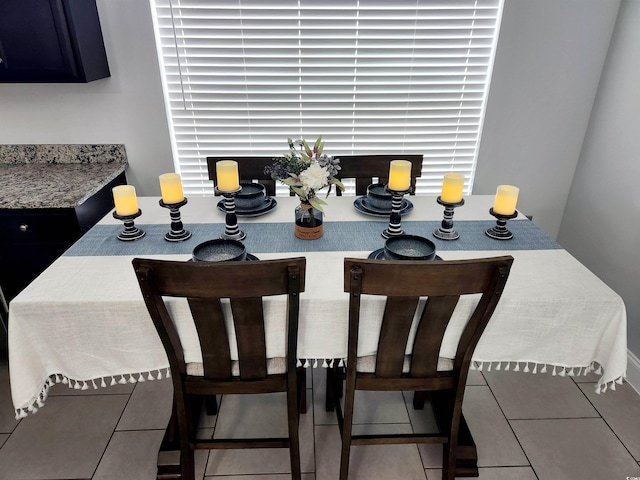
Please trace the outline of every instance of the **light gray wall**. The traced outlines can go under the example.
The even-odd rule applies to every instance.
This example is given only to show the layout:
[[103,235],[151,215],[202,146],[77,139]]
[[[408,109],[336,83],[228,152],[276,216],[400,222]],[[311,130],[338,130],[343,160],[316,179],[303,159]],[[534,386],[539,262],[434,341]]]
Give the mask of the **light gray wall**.
[[149,0],[98,0],[98,9],[111,73],[111,77],[84,84],[0,84],[0,144],[78,143],[83,144],[124,144],[130,164],[127,174],[129,183],[134,184],[140,195],[159,195],[158,175],[174,170],[155,43]]
[[640,177],[640,0],[623,0],[583,147],[571,189],[558,239],[567,249],[623,297],[627,308],[629,349],[640,357],[640,234],[640,196],[638,188]]
[[479,153],[473,194],[495,194],[497,184],[511,184],[520,187],[518,209],[534,217],[535,223],[553,237],[557,235],[572,179],[578,159],[619,5],[619,0],[505,0],[503,16]]

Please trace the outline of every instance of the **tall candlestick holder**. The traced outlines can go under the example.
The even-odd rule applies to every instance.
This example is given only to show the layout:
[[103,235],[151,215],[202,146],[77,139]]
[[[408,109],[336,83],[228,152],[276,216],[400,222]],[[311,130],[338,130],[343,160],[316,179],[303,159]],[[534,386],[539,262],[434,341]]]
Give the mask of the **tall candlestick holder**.
[[185,197],[182,201],[172,204],[166,204],[162,199],[159,201],[159,205],[164,208],[168,208],[170,212],[171,230],[165,234],[165,240],[171,242],[178,242],[187,240],[192,236],[191,232],[184,229],[179,209],[183,206],[187,204],[187,198]]
[[226,191],[223,192],[216,188],[216,191],[224,197],[224,203],[226,215],[225,220],[225,230],[221,237],[225,239],[242,240],[246,239],[246,234],[238,228],[237,217],[235,210],[235,194],[241,190],[241,187],[236,190],[228,192]]
[[506,215],[497,213],[491,208],[488,212],[497,219],[496,226],[486,230],[486,235],[493,239],[502,240],[508,240],[513,238],[513,233],[506,228],[507,220],[515,218],[519,215],[517,211],[510,215]]
[[401,227],[401,212],[403,196],[406,194],[410,193],[411,189],[400,191],[392,190],[386,185],[384,189],[392,195],[392,209],[388,226],[381,234],[383,238],[387,239],[394,236],[404,235],[405,233]]
[[134,219],[140,216],[142,212],[139,208],[136,213],[129,215],[119,215],[114,210],[113,217],[124,222],[124,230],[120,232],[117,236],[118,239],[122,241],[134,241],[139,239],[143,237],[146,233],[145,231],[140,229],[136,227],[134,223]]
[[454,203],[444,202],[440,195],[437,199],[437,203],[445,207],[443,217],[443,219],[439,228],[433,232],[433,236],[439,239],[449,241],[459,239],[459,234],[453,229],[453,224],[454,208],[465,205],[464,199],[462,199],[458,202]]

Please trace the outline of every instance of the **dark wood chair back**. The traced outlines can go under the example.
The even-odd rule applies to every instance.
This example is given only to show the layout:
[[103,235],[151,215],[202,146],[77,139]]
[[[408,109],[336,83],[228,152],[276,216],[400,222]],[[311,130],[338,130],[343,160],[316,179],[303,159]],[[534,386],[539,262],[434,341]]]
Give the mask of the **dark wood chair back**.
[[[212,263],[204,262],[179,262],[134,258],[133,263],[146,306],[168,356],[174,389],[174,409],[180,439],[182,476],[184,480],[193,478],[193,449],[232,448],[290,448],[293,478],[300,478],[298,418],[301,385],[296,366],[298,320],[299,314],[299,293],[304,291],[306,262],[303,257],[281,260]],[[193,420],[198,399],[217,394],[254,394],[286,391],[288,416],[289,438],[281,438],[234,440],[224,439],[196,440],[197,423]],[[263,310],[263,296],[287,295],[286,323],[286,357],[279,362],[267,359]],[[203,361],[201,371],[196,375],[186,363],[182,344],[166,301],[171,297],[186,297],[199,339]],[[237,362],[232,359],[226,322],[231,320],[235,334],[238,356]],[[232,318],[226,320],[223,305],[228,300]]]
[[[344,264],[344,290],[349,293],[349,326],[344,417],[336,394],[334,400],[342,437],[341,480],[346,480],[348,472],[350,444],[408,443],[444,443],[443,479],[454,479],[457,441],[465,385],[473,351],[493,313],[505,286],[513,260],[511,256],[475,260],[418,262],[367,260],[346,258]],[[434,398],[443,399],[438,408],[434,407],[440,429],[438,433],[373,436],[352,436],[353,407],[355,390],[434,392]],[[364,368],[364,358],[359,358],[357,350],[359,326],[369,320],[361,317],[361,295],[385,296],[386,300],[374,365],[369,369]],[[479,301],[462,332],[451,367],[443,369],[440,349],[446,329],[461,296],[481,294]],[[418,322],[410,356],[405,355],[408,339],[415,317]],[[340,376],[334,373],[331,377],[333,391],[339,391],[341,386],[336,384]]]
[[272,157],[266,157],[252,156],[242,157],[229,156],[225,157],[206,157],[209,179],[213,181],[215,186],[217,184],[216,173],[216,162],[223,160],[233,160],[238,162],[238,168],[240,180],[246,182],[256,181],[265,186],[267,195],[272,196],[276,195],[275,182],[270,175],[266,174],[264,170],[267,165],[271,165],[274,161]]
[[[385,154],[383,155],[352,155],[336,156],[340,161],[341,170],[338,172],[338,176],[341,180],[354,178],[356,182],[356,195],[360,196],[366,194],[366,189],[372,182],[374,177],[379,178],[379,182],[387,184],[390,165],[391,160],[406,160],[412,162],[411,173],[411,182],[412,194],[415,194],[416,178],[421,176],[423,159],[423,154]],[[341,195],[340,191],[336,189],[337,194]]]

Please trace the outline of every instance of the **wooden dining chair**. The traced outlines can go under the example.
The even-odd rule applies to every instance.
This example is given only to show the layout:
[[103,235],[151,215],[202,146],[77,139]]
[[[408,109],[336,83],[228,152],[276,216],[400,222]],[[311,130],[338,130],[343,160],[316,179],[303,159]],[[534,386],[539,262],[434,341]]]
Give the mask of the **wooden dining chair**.
[[250,156],[244,157],[229,156],[225,157],[206,157],[209,179],[213,181],[215,186],[217,184],[216,173],[216,162],[223,160],[233,160],[238,162],[238,169],[240,181],[250,182],[255,181],[265,186],[267,195],[272,197],[276,195],[276,184],[272,177],[264,172],[265,166],[273,164],[273,157],[268,157]]
[[[354,155],[336,156],[340,161],[340,170],[337,175],[341,180],[354,178],[356,185],[356,195],[360,196],[366,194],[367,187],[373,182],[373,178],[377,177],[380,183],[387,183],[390,165],[391,160],[406,160],[411,162],[411,184],[412,194],[415,194],[416,178],[421,176],[423,158],[423,154],[385,154],[383,155]],[[341,195],[342,192],[336,189],[337,195]]]
[[[307,387],[297,374],[296,363],[299,304],[299,293],[304,291],[306,262],[303,257],[280,260],[212,263],[206,262],[179,262],[134,258],[133,264],[146,306],[168,356],[174,389],[174,410],[181,453],[180,458],[181,478],[185,480],[194,479],[194,449],[290,448],[292,479],[300,479],[299,429],[299,405],[302,391]],[[219,439],[206,440],[197,439],[197,416],[204,396],[231,394],[259,394],[286,391],[288,437],[275,438]],[[288,303],[282,314],[286,317],[285,358],[267,358],[263,309],[263,297],[286,294]],[[171,313],[165,302],[172,297],[186,297],[198,336],[203,360],[202,364],[186,363],[182,344]],[[229,337],[225,321],[231,322],[237,343],[238,361],[232,359]],[[225,318],[226,298],[230,304],[231,318]]]
[[[340,480],[347,480],[351,445],[359,445],[411,443],[443,443],[443,479],[453,480],[455,475],[456,451],[465,385],[473,351],[493,313],[503,291],[513,260],[510,256],[474,260],[417,262],[405,261],[367,260],[348,258],[344,260],[344,289],[349,295],[348,353],[346,373],[337,366],[330,369],[329,382],[342,440]],[[371,435],[352,435],[355,390],[430,392],[435,401],[431,403],[440,432],[426,433]],[[359,327],[367,328],[371,319],[361,317],[361,295],[385,296],[386,300],[376,354],[369,356],[359,356],[357,350]],[[450,360],[439,357],[443,337],[460,296],[481,294],[479,301],[462,331],[454,359]],[[411,355],[405,355],[409,335],[417,311],[417,322]],[[344,414],[337,394],[342,388],[343,378],[347,378],[344,395]],[[428,297],[426,301],[420,301],[420,297]]]

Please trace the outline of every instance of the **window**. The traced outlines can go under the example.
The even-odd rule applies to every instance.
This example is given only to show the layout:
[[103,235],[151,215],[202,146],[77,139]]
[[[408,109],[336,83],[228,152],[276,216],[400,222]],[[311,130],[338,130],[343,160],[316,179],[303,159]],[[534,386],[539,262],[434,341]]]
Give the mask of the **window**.
[[313,140],[321,134],[326,143],[325,152],[331,155],[378,153],[423,153],[423,175],[418,181],[418,193],[439,194],[445,172],[456,171],[466,175],[465,192],[471,191],[503,0],[244,0],[151,0],[155,15],[156,32],[177,171],[181,173],[186,194],[213,194],[213,184],[208,178],[205,156],[276,156],[287,151],[287,137]]

